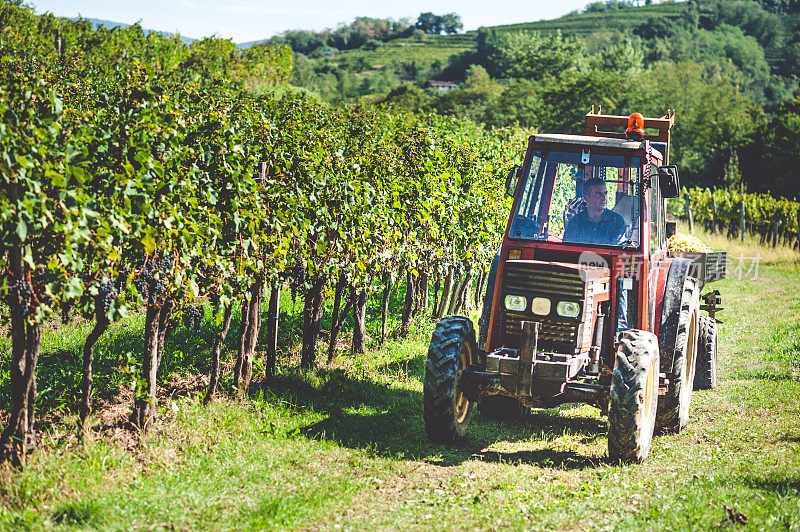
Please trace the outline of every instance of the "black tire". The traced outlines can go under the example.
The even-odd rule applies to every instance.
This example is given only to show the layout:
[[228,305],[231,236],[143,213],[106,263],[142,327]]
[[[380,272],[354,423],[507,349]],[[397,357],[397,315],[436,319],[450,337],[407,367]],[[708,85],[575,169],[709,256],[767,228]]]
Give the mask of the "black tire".
[[685,427],[688,421],[691,398],[694,381],[699,323],[699,292],[697,280],[688,276],[684,284],[680,308],[675,310],[679,313],[675,334],[674,351],[670,353],[661,353],[662,358],[668,356],[673,358],[672,371],[665,374],[669,381],[665,394],[659,397],[656,415],[656,429],[662,433],[678,433]]
[[698,390],[715,389],[717,385],[717,329],[715,319],[708,316],[702,316],[699,320],[699,332],[697,346],[697,353],[695,374],[693,387]]
[[473,403],[459,390],[459,382],[463,370],[477,360],[477,348],[474,328],[470,319],[459,316],[452,316],[441,319],[434,330],[428,351],[423,389],[424,409],[424,419],[427,436],[436,443],[451,443],[465,434],[471,418]]
[[658,401],[659,359],[658,340],[652,332],[637,330],[629,330],[624,332],[618,346],[609,394],[608,433],[608,445],[609,457],[613,460],[631,463],[639,463],[648,456],[655,428],[655,415]]
[[486,418],[497,421],[514,422],[522,421],[530,409],[526,407],[517,399],[511,397],[499,395],[482,398],[478,403],[478,408],[481,414]]

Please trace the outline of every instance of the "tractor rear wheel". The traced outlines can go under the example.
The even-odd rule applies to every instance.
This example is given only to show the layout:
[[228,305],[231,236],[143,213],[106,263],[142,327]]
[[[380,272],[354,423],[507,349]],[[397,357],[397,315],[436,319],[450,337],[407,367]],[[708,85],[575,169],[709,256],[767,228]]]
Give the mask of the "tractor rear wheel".
[[699,320],[699,331],[697,349],[696,367],[694,381],[694,389],[704,390],[717,388],[717,333],[716,320],[708,316],[702,316]]
[[473,404],[460,389],[460,380],[463,370],[477,361],[477,348],[474,328],[470,319],[459,316],[452,316],[441,319],[434,330],[428,351],[423,389],[425,430],[430,440],[439,443],[450,443],[464,435],[470,422]]
[[609,395],[610,395],[608,419],[608,442],[609,458],[624,462],[641,462],[648,456],[655,427],[655,416],[658,398],[659,362],[658,340],[652,332],[637,330],[627,330],[623,335],[618,346]]
[[684,283],[683,291],[675,335],[674,351],[670,353],[662,353],[662,356],[673,356],[672,371],[667,373],[666,377],[669,381],[665,395],[659,397],[656,418],[656,427],[659,432],[668,433],[676,433],[681,431],[688,422],[692,390],[694,382],[699,322],[699,293],[697,281],[690,277]]

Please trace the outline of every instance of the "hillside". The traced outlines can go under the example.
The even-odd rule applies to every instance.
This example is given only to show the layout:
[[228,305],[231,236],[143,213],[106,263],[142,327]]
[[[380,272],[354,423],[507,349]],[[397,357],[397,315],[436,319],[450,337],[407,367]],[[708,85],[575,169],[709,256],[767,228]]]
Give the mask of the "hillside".
[[[478,30],[472,30],[461,34],[451,35],[427,35],[422,38],[409,37],[393,40],[385,43],[375,50],[358,49],[338,51],[332,56],[323,60],[332,66],[337,66],[345,60],[350,63],[359,62],[369,68],[378,69],[393,63],[414,64],[418,67],[428,68],[435,63],[446,66],[451,57],[476,50]],[[572,13],[556,19],[485,27],[490,32],[494,31],[498,34],[509,32],[532,31],[551,33],[560,31],[564,36],[599,37],[617,32],[628,32],[652,19],[664,18],[675,19],[680,17],[684,5],[672,2],[659,4],[596,13]]]
[[[666,18],[674,19],[679,18],[684,7],[682,3],[667,2],[665,3],[600,12],[578,13],[572,13],[555,19],[524,23],[495,26],[490,28],[500,32],[530,31],[551,32],[560,31],[565,35],[578,35],[583,36],[599,32],[622,31],[629,31],[651,19]],[[467,34],[476,35],[476,31]]]

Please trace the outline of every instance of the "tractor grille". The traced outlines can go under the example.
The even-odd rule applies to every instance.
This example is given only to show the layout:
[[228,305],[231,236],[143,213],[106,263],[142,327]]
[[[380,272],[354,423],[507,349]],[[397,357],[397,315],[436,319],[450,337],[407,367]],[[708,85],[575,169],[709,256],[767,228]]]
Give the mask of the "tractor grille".
[[566,296],[570,298],[578,297],[582,298],[584,294],[585,283],[580,277],[577,271],[548,271],[544,269],[540,265],[515,263],[510,262],[505,265],[504,276],[504,285],[507,293],[531,294],[544,297],[553,296]]
[[541,325],[539,333],[539,343],[540,347],[551,344],[567,344],[576,345],[578,328],[578,322],[574,320],[570,321],[563,320],[561,321],[550,318],[533,317],[530,313],[527,314],[505,311],[503,332],[505,337],[519,343],[520,336],[523,320],[528,321],[540,321]]
[[[554,264],[540,264],[508,261],[505,265],[503,275],[503,284],[501,304],[507,294],[524,295],[528,300],[528,308],[523,312],[514,312],[503,309],[502,345],[506,347],[518,348],[521,342],[521,321],[537,321],[541,323],[538,344],[539,349],[566,354],[576,352],[580,336],[585,288],[585,282],[580,277],[578,271]],[[571,319],[558,316],[556,312],[557,303],[564,300],[578,302],[581,306],[581,312],[578,317]],[[530,301],[535,297],[545,297],[551,300],[551,313],[547,316],[534,315],[530,310]]]

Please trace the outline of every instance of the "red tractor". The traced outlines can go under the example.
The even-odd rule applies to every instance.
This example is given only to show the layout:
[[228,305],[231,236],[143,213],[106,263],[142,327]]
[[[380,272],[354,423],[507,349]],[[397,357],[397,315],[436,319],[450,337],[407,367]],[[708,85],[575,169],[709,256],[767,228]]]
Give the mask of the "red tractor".
[[[608,453],[611,459],[637,463],[647,457],[654,432],[678,432],[687,425],[692,389],[716,386],[716,313],[721,302],[716,291],[700,297],[703,284],[724,277],[726,256],[724,252],[667,252],[665,240],[676,231],[674,222],[666,222],[665,199],[679,195],[677,168],[668,164],[673,113],[657,118],[612,116],[593,113],[586,114],[586,135],[537,134],[530,137],[524,162],[510,171],[505,188],[514,199],[505,234],[490,273],[478,338],[470,318],[450,315],[438,323],[429,346],[424,383],[424,419],[428,437],[435,442],[452,442],[465,434],[475,404],[491,415],[511,415],[529,408],[551,408],[564,403],[589,403],[608,415]],[[702,308],[711,316],[699,316]]]

